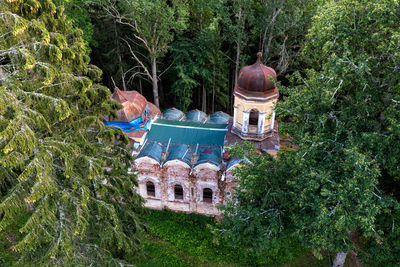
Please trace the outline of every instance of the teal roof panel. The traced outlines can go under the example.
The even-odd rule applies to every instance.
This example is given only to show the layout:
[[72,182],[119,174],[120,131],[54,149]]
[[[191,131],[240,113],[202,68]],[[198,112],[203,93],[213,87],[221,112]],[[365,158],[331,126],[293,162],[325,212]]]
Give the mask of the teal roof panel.
[[203,121],[207,114],[201,111],[197,110],[192,110],[186,114],[186,120],[188,121],[199,122]]
[[219,147],[208,147],[200,152],[200,153],[196,166],[208,162],[215,165],[215,166],[219,166],[221,162],[221,148]]
[[185,144],[179,144],[181,145],[176,145],[169,148],[169,152],[170,152],[167,158],[164,163],[164,164],[169,161],[171,160],[175,160],[177,159],[182,161],[186,163],[190,166],[191,166],[191,151],[189,146]]
[[223,146],[227,129],[226,125],[211,124],[207,124],[196,122],[177,121],[173,121],[158,119],[152,125],[147,137],[149,141],[159,142],[165,144],[171,143],[172,144],[186,144],[193,147],[198,145],[201,146]]
[[223,112],[219,111],[220,112],[216,112],[211,115],[210,116],[210,121],[209,119],[208,123],[222,124],[226,124],[227,125],[229,121],[230,117],[229,115]]
[[178,120],[178,121],[184,118],[185,114],[180,110],[175,108],[169,108],[171,109],[167,109],[165,112],[164,111],[162,117],[164,118],[162,119],[174,120]]
[[156,142],[147,142],[137,157],[138,158],[144,157],[147,156],[152,158],[161,164],[161,161],[162,149],[161,145]]

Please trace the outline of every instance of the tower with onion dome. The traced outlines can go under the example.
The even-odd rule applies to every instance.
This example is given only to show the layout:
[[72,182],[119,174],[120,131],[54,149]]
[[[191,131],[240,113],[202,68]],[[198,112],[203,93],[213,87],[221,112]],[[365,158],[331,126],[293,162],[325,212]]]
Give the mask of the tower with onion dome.
[[275,117],[274,107],[280,94],[275,85],[277,79],[275,70],[265,65],[261,62],[262,54],[260,51],[257,55],[257,61],[253,64],[242,68],[239,73],[238,80],[234,90],[234,111],[233,122],[231,132],[238,136],[242,139],[247,140],[261,141],[272,136],[274,131]]

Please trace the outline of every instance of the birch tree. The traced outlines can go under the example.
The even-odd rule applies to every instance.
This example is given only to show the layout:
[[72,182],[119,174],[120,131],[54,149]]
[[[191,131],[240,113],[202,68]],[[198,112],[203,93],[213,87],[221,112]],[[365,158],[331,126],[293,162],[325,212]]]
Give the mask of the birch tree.
[[[117,22],[130,27],[132,31],[132,38],[122,40],[129,48],[131,55],[141,67],[144,74],[152,84],[154,103],[159,108],[159,90],[158,83],[159,79],[158,60],[168,51],[169,45],[174,38],[174,33],[178,33],[186,29],[188,12],[185,1],[180,1],[176,0],[172,1],[160,0],[151,1],[145,0],[125,0],[121,1],[105,0],[100,2],[111,17],[115,18]],[[141,46],[147,54],[145,56],[141,56],[137,48],[137,44]]]

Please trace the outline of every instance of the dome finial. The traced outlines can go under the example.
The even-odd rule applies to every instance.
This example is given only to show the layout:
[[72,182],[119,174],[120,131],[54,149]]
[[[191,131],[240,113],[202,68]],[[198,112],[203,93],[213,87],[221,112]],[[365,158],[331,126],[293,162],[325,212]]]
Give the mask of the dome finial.
[[262,56],[262,52],[258,52],[257,55],[257,63],[261,63]]

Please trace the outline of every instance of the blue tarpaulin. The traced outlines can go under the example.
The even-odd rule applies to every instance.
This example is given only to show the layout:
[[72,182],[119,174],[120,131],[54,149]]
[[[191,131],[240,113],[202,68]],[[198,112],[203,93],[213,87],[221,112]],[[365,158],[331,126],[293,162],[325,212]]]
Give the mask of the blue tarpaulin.
[[[148,130],[152,119],[152,117],[149,113],[148,105],[147,104],[144,112],[141,116],[136,119],[129,122],[112,122],[104,121],[105,125],[108,126],[119,128],[126,132],[134,132],[138,130],[144,130],[142,129]],[[146,122],[146,117],[150,116],[148,120]],[[144,116],[145,120],[142,120]],[[144,122],[145,124],[141,126]]]

